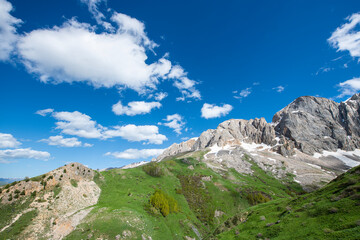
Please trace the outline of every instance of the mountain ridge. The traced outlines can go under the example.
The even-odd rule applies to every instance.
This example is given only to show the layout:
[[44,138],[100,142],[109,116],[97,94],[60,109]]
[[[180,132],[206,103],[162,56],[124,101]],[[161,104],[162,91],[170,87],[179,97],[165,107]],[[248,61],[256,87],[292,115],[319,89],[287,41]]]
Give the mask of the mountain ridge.
[[[279,179],[288,173],[295,174],[299,182],[306,188],[306,185],[318,185],[322,182],[327,182],[339,174],[360,163],[360,119],[359,115],[360,109],[360,94],[355,94],[345,102],[337,103],[329,99],[310,96],[298,97],[288,105],[273,115],[273,122],[269,123],[263,118],[257,118],[248,120],[238,119],[229,119],[219,124],[217,128],[204,131],[199,137],[177,144],[173,144],[154,160],[160,161],[180,154],[199,151],[209,151],[213,148],[218,148],[218,152],[205,155],[205,162],[214,168],[224,166],[237,169],[241,172],[244,168],[241,163],[241,157],[243,153],[253,154],[256,162],[266,170],[271,169]],[[315,171],[309,178],[305,176],[310,172]],[[302,171],[310,166],[311,170]],[[278,162],[286,163],[282,167]],[[268,164],[274,166],[269,168]]]

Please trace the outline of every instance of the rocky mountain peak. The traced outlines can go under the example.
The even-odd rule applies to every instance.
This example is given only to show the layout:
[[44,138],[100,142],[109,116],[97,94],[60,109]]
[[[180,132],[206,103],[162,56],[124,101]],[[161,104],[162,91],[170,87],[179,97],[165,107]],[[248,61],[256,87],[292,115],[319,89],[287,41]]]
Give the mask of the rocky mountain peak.
[[291,140],[295,143],[296,148],[300,149],[304,153],[312,155],[316,152],[322,152],[322,150],[335,151],[338,149],[348,150],[349,151],[359,147],[360,126],[359,123],[359,107],[360,99],[358,93],[348,101],[341,104],[325,98],[306,96],[298,98],[291,103],[286,107],[275,114],[273,120],[275,126],[275,130],[278,134],[282,135]]
[[265,144],[271,146],[273,151],[277,152],[284,156],[295,154],[294,149],[297,149],[306,154],[311,155],[315,153],[320,153],[324,150],[331,151],[336,151],[339,149],[350,151],[360,147],[360,94],[356,94],[345,102],[338,103],[327,98],[308,96],[303,96],[296,99],[273,116],[272,123],[267,123],[264,118],[257,118],[248,120],[238,119],[231,119],[220,123],[216,129],[210,129],[203,132],[197,140],[188,141],[183,143],[173,145],[156,159],[161,160],[162,158],[183,152],[200,150],[216,145],[220,147],[227,145],[239,145],[243,142],[248,143]]

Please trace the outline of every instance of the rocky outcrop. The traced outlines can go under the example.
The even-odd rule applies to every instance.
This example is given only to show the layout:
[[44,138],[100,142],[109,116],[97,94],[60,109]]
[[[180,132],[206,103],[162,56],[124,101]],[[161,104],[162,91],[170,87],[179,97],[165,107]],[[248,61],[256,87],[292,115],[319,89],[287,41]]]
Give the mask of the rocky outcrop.
[[277,143],[276,139],[275,131],[271,124],[267,123],[263,117],[259,119],[250,120],[234,119],[228,120],[222,123],[214,130],[208,130],[202,133],[194,144],[192,148],[193,151],[203,149],[214,145],[223,146],[227,145],[238,144],[242,142],[253,143],[251,142],[259,144],[262,143],[269,145],[274,145]]
[[294,180],[301,184],[305,190],[313,190],[313,188],[331,180],[337,175],[360,163],[360,94],[356,94],[348,100],[340,103],[324,98],[306,96],[300,97],[275,114],[271,123],[267,123],[264,118],[247,120],[237,119],[228,120],[220,124],[217,128],[204,131],[199,138],[178,144],[174,144],[163,152],[156,160],[158,161],[175,156],[184,158],[204,156],[201,160],[209,167],[218,172],[226,172],[231,168],[242,174],[253,174],[252,167],[254,163],[262,169],[279,179],[283,179],[290,175],[295,175]]
[[329,99],[309,96],[299,97],[286,107],[274,115],[273,120],[275,127],[277,133],[294,142],[295,147],[306,154],[312,155],[316,152],[322,152],[323,150],[332,151],[339,149],[350,151],[360,147],[360,120],[359,115],[360,107],[360,95],[358,93],[345,102],[337,103]]
[[93,180],[96,173],[95,171],[79,163],[71,163],[40,176],[13,183],[4,187],[0,193],[1,204],[23,204],[27,201],[31,201],[28,206],[24,211],[18,213],[13,212],[19,217],[28,211],[36,211],[37,215],[32,221],[30,225],[23,230],[19,239],[61,239],[75,229],[81,221],[91,210],[89,207],[97,203],[101,190]]
[[271,146],[273,151],[285,156],[290,156],[295,154],[295,148],[306,154],[311,155],[315,153],[320,153],[324,150],[329,151],[336,151],[338,148],[346,151],[352,151],[360,147],[360,94],[356,94],[348,100],[340,103],[324,98],[308,96],[299,97],[287,106],[275,114],[271,123],[267,123],[264,118],[247,120],[239,119],[234,119],[228,120],[222,123],[215,129],[209,129],[202,133],[199,138],[190,140],[179,144],[174,144],[164,151],[156,160],[159,161],[166,157],[190,151],[204,150],[215,145],[222,147],[226,145],[241,145],[241,143],[248,143],[265,144]]
[[169,148],[165,149],[163,153],[156,158],[155,161],[160,161],[165,158],[169,156],[173,156],[184,152],[192,151],[194,145],[197,139],[198,138],[193,138],[183,142],[182,142],[178,144],[175,143],[170,146]]

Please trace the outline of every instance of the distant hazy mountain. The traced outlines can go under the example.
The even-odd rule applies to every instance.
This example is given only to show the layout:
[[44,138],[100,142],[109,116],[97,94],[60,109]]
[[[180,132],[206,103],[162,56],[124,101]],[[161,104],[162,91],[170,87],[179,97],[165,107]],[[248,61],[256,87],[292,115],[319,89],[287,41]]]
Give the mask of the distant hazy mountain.
[[8,184],[13,182],[22,180],[22,178],[0,178],[0,186]]

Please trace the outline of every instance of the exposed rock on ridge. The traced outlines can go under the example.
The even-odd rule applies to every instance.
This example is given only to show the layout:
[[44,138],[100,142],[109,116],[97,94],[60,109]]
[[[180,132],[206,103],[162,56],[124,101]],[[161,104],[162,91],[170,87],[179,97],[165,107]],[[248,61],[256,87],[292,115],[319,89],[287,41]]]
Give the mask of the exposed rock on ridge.
[[222,147],[226,145],[241,145],[241,142],[249,143],[264,144],[271,146],[273,151],[285,156],[293,155],[297,149],[306,154],[312,155],[316,152],[320,153],[324,150],[331,151],[335,151],[339,149],[350,151],[360,148],[360,94],[356,94],[345,102],[337,103],[331,100],[324,98],[308,96],[299,97],[287,106],[275,114],[272,123],[267,123],[264,118],[247,120],[237,119],[228,120],[222,123],[215,129],[210,129],[202,133],[196,141],[192,139],[179,144],[174,144],[164,151],[156,160],[159,161],[168,156],[172,156],[184,152],[202,150],[215,145]]
[[360,147],[360,120],[359,116],[360,106],[360,95],[356,94],[345,102],[337,103],[329,99],[309,96],[300,97],[295,100],[286,107],[274,115],[273,120],[276,132],[294,142],[296,148],[307,154],[312,155],[316,152],[322,152],[323,150],[334,151],[340,149],[348,151],[352,151]]

